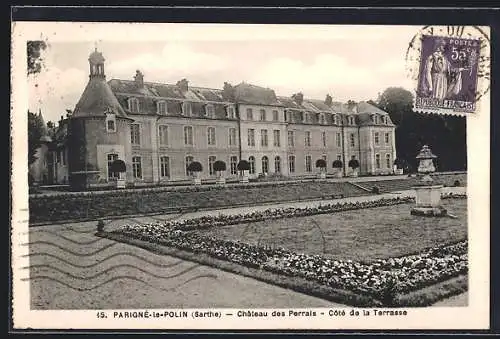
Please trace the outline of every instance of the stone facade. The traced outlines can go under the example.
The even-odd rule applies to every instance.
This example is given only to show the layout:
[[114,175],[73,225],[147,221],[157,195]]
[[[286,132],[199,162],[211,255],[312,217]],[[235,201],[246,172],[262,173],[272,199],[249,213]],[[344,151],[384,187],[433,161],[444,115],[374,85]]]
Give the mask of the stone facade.
[[348,164],[352,158],[360,163],[359,175],[392,173],[395,157],[395,128],[387,113],[366,102],[344,104],[332,101],[328,95],[324,101],[304,98],[301,93],[288,97],[278,97],[273,90],[245,83],[234,86],[226,83],[223,89],[210,89],[191,86],[184,78],[174,85],[145,82],[142,74],[138,70],[133,80],[105,80],[104,59],[96,50],[90,57],[90,80],[70,119],[68,135],[69,180],[83,173],[94,178],[94,183],[111,184],[115,175],[107,169],[111,159],[123,159],[127,167],[125,178],[129,185],[158,184],[171,181],[183,181],[192,179],[186,168],[190,161],[199,161],[202,165],[201,180],[217,179],[211,165],[217,160],[225,161],[227,168],[225,178],[239,177],[236,166],[241,159],[251,162],[250,178],[277,173],[287,176],[316,176],[319,170],[315,166],[317,159],[326,159],[327,173],[334,174],[333,161],[340,160],[343,164],[343,175],[350,175]]

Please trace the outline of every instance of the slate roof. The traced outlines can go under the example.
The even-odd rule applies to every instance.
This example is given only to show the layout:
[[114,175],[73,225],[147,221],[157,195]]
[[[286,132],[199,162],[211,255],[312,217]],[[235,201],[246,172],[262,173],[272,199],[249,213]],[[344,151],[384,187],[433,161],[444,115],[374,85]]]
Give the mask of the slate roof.
[[[198,117],[207,118],[206,113],[206,107],[208,103],[214,107],[214,113],[213,118],[218,119],[227,119],[226,115],[227,113],[226,108],[229,103],[224,98],[222,94],[222,90],[199,87],[189,86],[187,91],[182,91],[177,85],[145,82],[143,87],[138,87],[135,81],[129,80],[112,79],[108,83],[112,91],[125,111],[129,114],[139,114],[157,115],[157,102],[162,101],[167,104],[167,116],[182,116],[182,108],[183,102],[187,101],[191,104],[192,112],[191,117]],[[139,99],[140,112],[133,113],[128,110],[128,99],[132,97]]]
[[274,90],[242,82],[234,87],[236,100],[240,103],[254,104],[257,105],[280,106],[283,106],[277,97]]
[[103,77],[91,77],[75,108],[72,117],[101,117],[105,115],[105,112],[110,110],[117,116],[127,118],[127,115],[120,104],[106,81]]

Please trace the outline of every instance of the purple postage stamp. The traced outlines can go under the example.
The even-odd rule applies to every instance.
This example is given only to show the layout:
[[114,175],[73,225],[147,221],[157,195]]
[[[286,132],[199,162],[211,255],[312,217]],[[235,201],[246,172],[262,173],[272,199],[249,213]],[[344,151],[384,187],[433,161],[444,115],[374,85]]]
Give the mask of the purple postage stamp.
[[480,41],[476,39],[422,35],[421,51],[418,78],[418,86],[415,99],[415,109],[423,111],[441,113],[453,112],[462,113],[472,113],[476,111],[478,79],[478,65],[480,58]]

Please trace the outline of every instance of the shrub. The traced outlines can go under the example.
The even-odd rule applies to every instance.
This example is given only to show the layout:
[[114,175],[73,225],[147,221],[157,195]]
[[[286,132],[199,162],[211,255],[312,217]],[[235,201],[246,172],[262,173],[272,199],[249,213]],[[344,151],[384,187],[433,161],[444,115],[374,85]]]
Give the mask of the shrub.
[[455,180],[453,186],[456,187],[460,187],[461,185],[461,184],[460,180]]
[[218,172],[225,171],[226,171],[226,163],[224,161],[218,160],[216,161],[215,161],[213,165],[214,171]]
[[342,168],[343,166],[343,165],[342,161],[338,160],[334,160],[336,161],[333,161],[332,166],[334,168]]
[[240,160],[237,166],[237,169],[240,171],[250,170],[250,163],[246,160]]
[[376,194],[380,194],[380,188],[377,186],[373,186],[371,190],[372,193]]
[[353,169],[359,168],[359,161],[356,159],[351,159],[348,164],[349,167]]
[[404,160],[400,159],[401,158],[396,158],[393,163],[398,169],[400,169],[404,167]]
[[200,162],[194,161],[189,164],[187,170],[190,172],[201,172],[203,169],[202,164]]
[[104,231],[104,227],[105,225],[103,220],[99,220],[97,224],[97,230],[98,232],[102,232]]
[[120,173],[126,172],[126,165],[124,161],[120,159],[118,159],[113,161],[110,167],[111,172],[115,172]]
[[317,168],[321,168],[322,169],[327,167],[326,161],[323,159],[319,159],[317,160],[316,161],[316,166]]

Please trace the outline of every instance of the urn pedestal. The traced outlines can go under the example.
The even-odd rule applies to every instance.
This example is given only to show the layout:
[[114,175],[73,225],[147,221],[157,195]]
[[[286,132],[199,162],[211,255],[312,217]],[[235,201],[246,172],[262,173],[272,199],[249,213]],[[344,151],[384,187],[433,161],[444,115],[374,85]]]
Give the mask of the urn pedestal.
[[218,176],[220,177],[217,177],[216,183],[220,185],[224,185],[225,183],[226,182],[224,177],[222,176]]
[[119,178],[116,181],[116,188],[122,189],[126,187],[126,184],[125,179]]
[[249,181],[249,176],[247,172],[248,171],[244,171],[243,175],[242,176],[241,182],[244,183],[248,183]]
[[428,184],[430,185],[421,185],[412,187],[416,190],[416,203],[415,207],[411,209],[411,215],[428,216],[447,216],[447,210],[441,206],[441,193],[442,185]]
[[194,185],[201,185],[201,178],[199,177],[195,177],[194,180]]
[[326,179],[326,172],[322,171],[321,171],[318,176],[319,179]]

